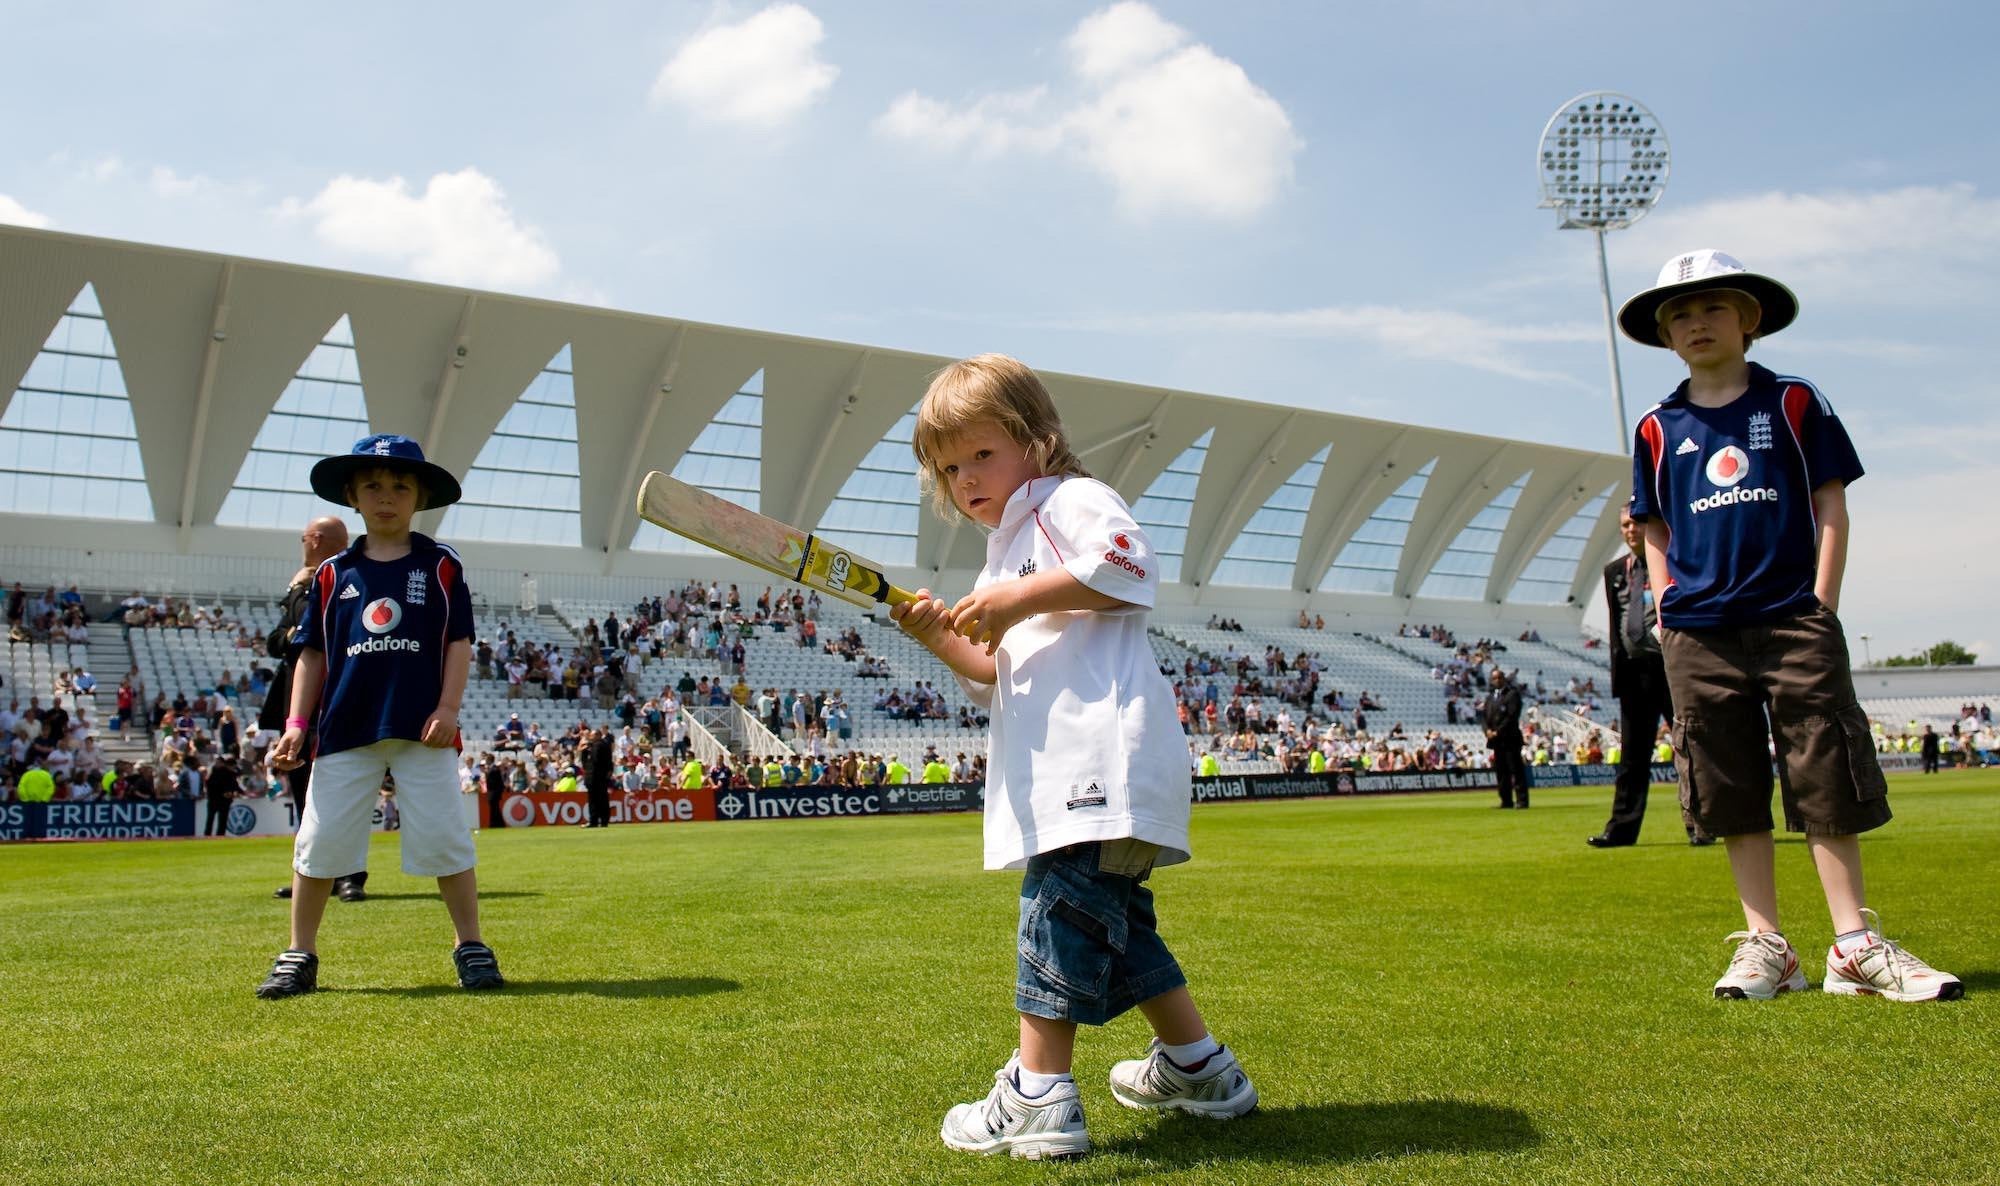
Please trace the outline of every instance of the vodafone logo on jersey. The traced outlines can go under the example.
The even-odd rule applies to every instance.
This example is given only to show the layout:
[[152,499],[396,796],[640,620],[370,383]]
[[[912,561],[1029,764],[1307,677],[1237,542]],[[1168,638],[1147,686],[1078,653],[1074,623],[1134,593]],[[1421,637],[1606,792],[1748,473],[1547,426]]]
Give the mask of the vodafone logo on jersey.
[[400,623],[403,616],[401,606],[394,599],[384,597],[371,602],[362,610],[362,624],[371,634],[382,635],[394,630]]
[[1118,549],[1129,552],[1132,550],[1132,544],[1129,537],[1125,533],[1119,532],[1112,535],[1112,541]]
[[1706,464],[1706,474],[1710,482],[1718,488],[1734,487],[1748,476],[1750,464],[1747,454],[1740,448],[1731,444],[1711,455]]

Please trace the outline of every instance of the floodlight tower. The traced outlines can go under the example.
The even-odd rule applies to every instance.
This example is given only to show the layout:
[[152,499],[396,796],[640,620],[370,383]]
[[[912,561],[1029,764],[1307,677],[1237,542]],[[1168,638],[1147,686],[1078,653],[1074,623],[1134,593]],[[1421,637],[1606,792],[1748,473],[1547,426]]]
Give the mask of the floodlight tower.
[[1617,92],[1597,91],[1581,94],[1562,105],[1547,122],[1540,141],[1538,165],[1541,182],[1541,207],[1556,209],[1560,228],[1593,230],[1599,264],[1619,452],[1631,448],[1617,349],[1617,327],[1608,276],[1605,232],[1633,225],[1659,202],[1669,173],[1668,140],[1657,119],[1643,105]]

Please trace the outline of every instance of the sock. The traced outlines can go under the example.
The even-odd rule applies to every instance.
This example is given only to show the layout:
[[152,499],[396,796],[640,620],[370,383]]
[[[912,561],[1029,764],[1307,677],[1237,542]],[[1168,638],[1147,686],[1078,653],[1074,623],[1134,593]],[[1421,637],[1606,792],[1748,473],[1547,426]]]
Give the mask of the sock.
[[1842,933],[1836,936],[1836,948],[1843,955],[1851,954],[1854,950],[1867,945],[1869,941],[1869,930],[1863,929]]
[[1051,1074],[1045,1074],[1031,1071],[1024,1067],[1017,1067],[1016,1074],[1017,1085],[1022,1095],[1028,1098],[1038,1098],[1060,1083],[1073,1080],[1069,1072]]
[[1162,1044],[1163,1052],[1171,1063],[1183,1071],[1191,1072],[1200,1070],[1210,1057],[1219,1051],[1220,1047],[1211,1034],[1206,1034],[1195,1042],[1183,1045]]

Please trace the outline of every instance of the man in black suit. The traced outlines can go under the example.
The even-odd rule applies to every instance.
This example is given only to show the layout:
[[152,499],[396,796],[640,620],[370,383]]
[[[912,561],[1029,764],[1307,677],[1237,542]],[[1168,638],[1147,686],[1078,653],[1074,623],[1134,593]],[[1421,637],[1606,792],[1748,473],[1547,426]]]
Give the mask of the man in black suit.
[[609,795],[612,779],[613,747],[608,728],[598,728],[590,734],[587,746],[585,766],[585,783],[588,800],[588,818],[585,827],[602,828],[611,826]]
[[1491,672],[1490,689],[1482,710],[1482,719],[1496,777],[1501,808],[1529,808],[1529,787],[1523,753],[1524,738],[1520,726],[1522,699],[1520,688],[1511,683],[1496,662]]
[[488,804],[489,826],[496,829],[508,826],[501,809],[507,789],[507,779],[501,764],[490,752],[484,759],[483,782]]
[[[346,549],[350,537],[345,522],[333,515],[311,520],[301,534],[302,564],[281,601],[279,622],[266,638],[266,654],[279,663],[258,718],[259,726],[276,737],[285,732],[296,660],[290,639],[304,612],[313,576],[321,563]],[[316,744],[315,730],[309,724],[302,753],[308,759],[284,774],[298,820],[304,817]],[[343,901],[353,902],[365,899],[366,868],[335,880],[334,893]],[[288,884],[277,889],[274,897],[290,899],[292,887]]]
[[[1587,843],[1596,848],[1625,847],[1637,842],[1647,804],[1654,744],[1660,722],[1672,719],[1672,706],[1657,630],[1657,613],[1652,601],[1643,544],[1643,527],[1621,508],[1621,531],[1629,553],[1610,561],[1603,570],[1608,609],[1611,694],[1619,700],[1621,752],[1610,818],[1600,833],[1587,838]],[[1690,842],[1705,843],[1689,828]]]
[[215,761],[204,780],[207,810],[203,836],[225,836],[227,832],[227,819],[232,801],[240,792],[240,783],[234,755],[225,751]]
[[1920,747],[1921,769],[1924,774],[1938,773],[1940,765],[1940,739],[1933,726],[1926,724],[1921,738]]

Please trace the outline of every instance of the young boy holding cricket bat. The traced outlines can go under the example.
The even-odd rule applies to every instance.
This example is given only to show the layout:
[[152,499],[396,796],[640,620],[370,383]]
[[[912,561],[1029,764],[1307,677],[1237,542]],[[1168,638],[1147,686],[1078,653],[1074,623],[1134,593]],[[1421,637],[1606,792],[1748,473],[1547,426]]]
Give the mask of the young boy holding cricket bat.
[[1035,373],[1012,357],[984,355],[954,364],[935,377],[920,406],[913,445],[938,514],[966,516],[988,530],[987,562],[971,593],[950,605],[923,590],[891,616],[951,668],[969,695],[992,711],[984,832],[986,868],[1026,870],[1021,891],[1016,995],[1020,1046],[984,1100],[951,1108],[940,1136],[952,1148],[1030,1158],[1079,1156],[1090,1147],[1071,1065],[1077,1024],[1104,1024],[1136,1005],[1157,1035],[1146,1056],[1111,1068],[1111,1091],[1128,1108],[1181,1110],[1215,1118],[1238,1117],[1255,1107],[1258,1094],[1232,1052],[1212,1038],[1158,929],[1148,877],[1154,866],[1187,861],[1191,786],[1173,692],[1155,666],[1144,624],[1159,581],[1156,555],[1121,497],[1088,475],[1069,447],[1050,396]]

